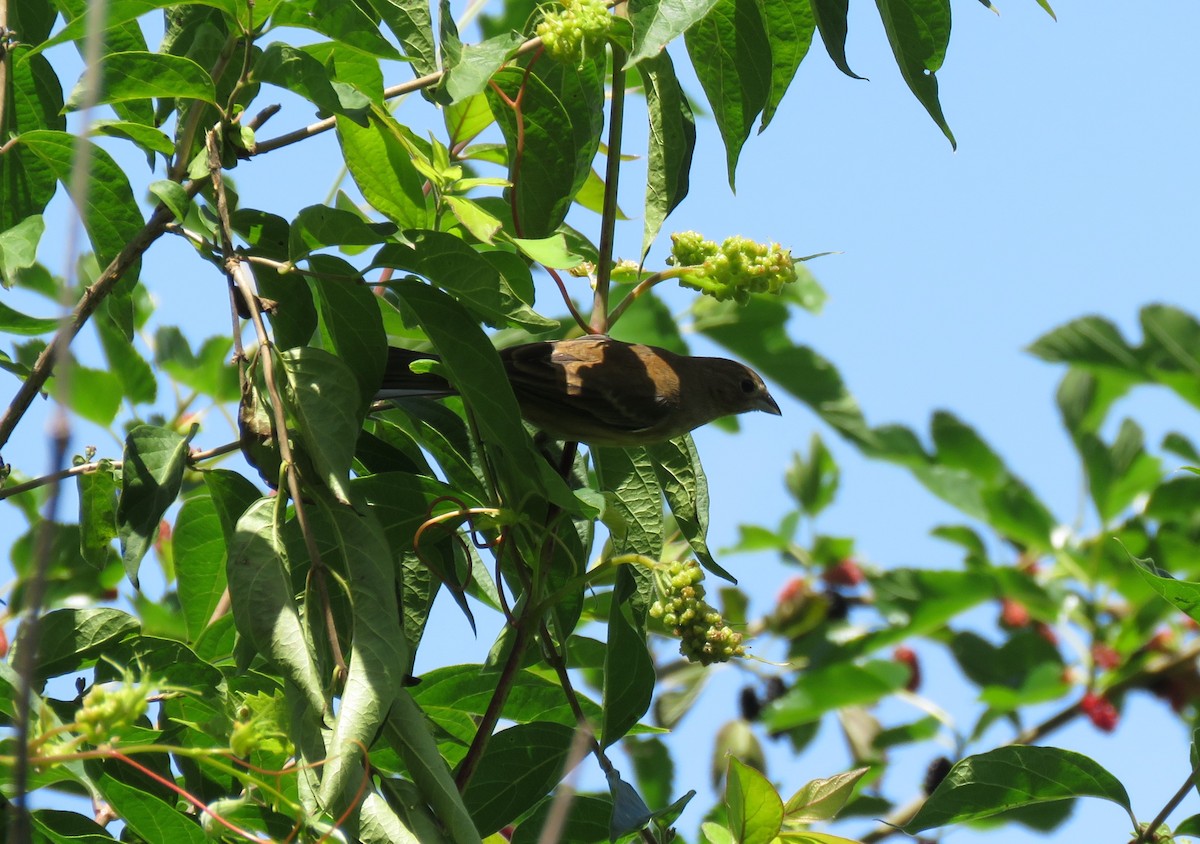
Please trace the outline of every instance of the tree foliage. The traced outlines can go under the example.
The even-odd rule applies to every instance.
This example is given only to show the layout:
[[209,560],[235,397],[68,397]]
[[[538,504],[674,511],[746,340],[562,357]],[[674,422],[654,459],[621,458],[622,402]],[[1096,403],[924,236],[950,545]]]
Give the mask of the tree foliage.
[[[1146,307],[1140,346],[1098,317],[1081,318],[1038,339],[1032,353],[1067,369],[1057,398],[1102,529],[1091,537],[1071,532],[967,422],[943,411],[925,433],[869,423],[830,362],[786,334],[791,308],[819,309],[823,293],[801,264],[793,284],[740,287],[699,282],[704,266],[643,266],[668,216],[688,192],[697,124],[674,63],[688,57],[723,142],[731,187],[744,144],[770,123],[814,37],[848,76],[846,0],[634,0],[611,9],[581,0],[542,9],[514,0],[478,20],[479,41],[464,41],[448,7],[404,0],[202,0],[196,3],[21,0],[0,29],[0,322],[0,365],[18,386],[0,421],[0,448],[8,446],[40,392],[55,399],[57,471],[36,476],[38,457],[5,450],[5,509],[28,526],[10,547],[15,580],[4,609],[16,639],[0,670],[0,796],[11,841],[112,840],[145,840],[326,840],[453,842],[563,840],[845,841],[820,827],[832,819],[887,818],[862,840],[994,818],[1051,830],[1065,819],[1065,800],[1097,796],[1125,809],[1140,840],[1149,840],[1175,800],[1145,829],[1118,777],[1077,751],[1038,745],[1075,716],[1114,730],[1126,694],[1148,688],[1182,713],[1194,706],[1200,591],[1196,478],[1164,475],[1163,454],[1200,464],[1194,444],[1174,433],[1152,451],[1132,419],[1107,440],[1112,404],[1139,384],[1157,385],[1199,405],[1200,323],[1174,308]],[[685,351],[684,324],[758,369],[866,455],[897,464],[968,520],[936,531],[964,551],[958,569],[873,568],[856,563],[853,538],[822,535],[814,526],[839,489],[838,465],[818,435],[785,475],[796,507],[774,527],[745,525],[737,552],[775,552],[798,571],[766,616],[746,618],[747,596],[732,585],[737,561],[708,549],[708,485],[691,437],[622,450],[540,442],[522,422],[493,343],[611,331],[626,317],[643,341]],[[723,795],[696,831],[674,826],[699,784],[675,771],[663,737],[700,696],[711,667],[669,657],[675,615],[699,604],[747,641],[785,641],[788,663],[764,666],[712,748]],[[906,85],[953,145],[936,86],[952,28],[949,0],[876,0],[886,37]],[[139,276],[142,257],[168,235],[191,244],[195,273],[220,279],[236,329],[217,338],[153,322],[155,296],[181,295]],[[231,176],[332,131],[355,190],[298,210],[237,192]],[[931,714],[884,729],[872,711],[884,699],[920,700],[919,643],[948,650],[983,707],[968,733]],[[836,712],[856,763],[781,795],[763,770],[762,730],[802,750]],[[485,665],[447,664],[413,677],[437,599],[454,603],[471,626],[481,611],[506,619]],[[460,398],[373,405],[390,342],[433,348]],[[613,254],[617,180],[628,122],[649,126],[641,254],[620,262]],[[952,736],[959,758],[936,760],[917,800],[896,806],[881,796],[891,748]],[[59,279],[42,262],[52,243],[69,240],[42,216],[58,191],[73,202],[91,248]],[[66,424],[113,430],[122,454],[65,455]],[[318,122],[271,136],[277,88],[312,104]],[[590,753],[608,789],[574,796],[561,782]],[[997,601],[1004,635],[995,642],[964,625],[964,613]],[[671,318],[657,286],[673,278],[700,292],[682,317]],[[96,814],[28,807],[30,793],[90,797]],[[710,599],[665,600],[683,571],[695,595],[695,559],[706,571]],[[237,440],[217,443],[196,405],[229,411]],[[402,123],[391,102],[415,94],[437,129]],[[143,153],[158,179],[117,163],[116,149]],[[138,591],[144,574],[166,584],[161,603]],[[80,82],[65,88],[75,46],[84,58]],[[577,206],[601,212],[593,229],[574,225]],[[1053,701],[1060,711],[1031,724],[1028,707]],[[66,318],[44,317],[45,301],[70,303]],[[1065,649],[1054,630],[1069,628],[1084,650]],[[1000,746],[983,742],[997,723],[1011,731]],[[620,743],[632,767],[618,770],[609,754]]]

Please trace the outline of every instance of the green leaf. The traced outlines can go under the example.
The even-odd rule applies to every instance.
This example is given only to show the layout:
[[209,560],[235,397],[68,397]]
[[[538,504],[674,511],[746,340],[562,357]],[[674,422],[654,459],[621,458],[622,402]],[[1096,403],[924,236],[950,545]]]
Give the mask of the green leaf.
[[1200,621],[1200,583],[1177,580],[1156,567],[1152,559],[1138,558],[1128,554],[1137,571],[1151,588],[1167,601],[1195,620]]
[[[20,135],[19,146],[36,156],[55,177],[65,185],[70,183],[76,145],[83,145],[88,153],[90,179],[86,206],[78,209],[81,215],[99,265],[104,268],[140,233],[144,223],[125,173],[102,148],[65,132],[39,130]],[[118,289],[128,291],[137,277],[140,261],[135,261],[126,272]]]
[[336,41],[340,41],[377,57],[396,60],[402,58],[392,45],[383,37],[375,23],[355,3],[329,3],[322,0],[291,0],[276,7],[272,19],[274,24],[280,26],[294,26],[319,32]]
[[[0,283],[7,289],[16,282],[18,271],[32,267],[37,263],[37,249],[45,228],[43,217],[39,214],[33,214],[8,229],[0,232]],[[0,315],[15,314],[25,320],[31,320],[4,305]],[[15,323],[10,317],[4,316],[4,322],[0,327],[7,331],[17,330],[7,326]],[[30,332],[17,332],[38,334],[53,330],[54,325],[41,330]],[[46,320],[42,322],[55,322],[52,320]]]
[[362,396],[354,373],[338,358],[326,351],[310,347],[299,347],[279,352],[279,358],[286,376],[285,405],[308,455],[312,460],[323,481],[341,502],[348,503],[348,482],[355,444],[361,424]]
[[271,498],[264,498],[249,507],[238,521],[233,544],[228,557],[227,574],[233,614],[238,630],[260,654],[274,662],[286,677],[303,695],[303,700],[311,711],[319,714],[325,710],[324,697],[317,669],[294,598],[285,547],[281,534],[282,524],[277,521],[278,502]]
[[739,844],[770,844],[780,832],[783,818],[783,803],[778,794],[763,774],[731,756],[728,763],[724,801],[731,830]]
[[908,666],[895,662],[878,660],[859,666],[848,663],[837,663],[808,671],[800,676],[785,695],[767,706],[761,716],[762,723],[773,732],[787,730],[819,719],[825,712],[849,706],[869,705],[905,686],[910,676]]
[[120,781],[107,774],[103,774],[94,781],[104,802],[110,805],[131,832],[146,841],[169,841],[179,844],[206,844],[210,839],[193,818],[177,810],[175,806],[151,794]]
[[650,126],[642,254],[644,259],[666,218],[686,196],[690,188],[689,178],[696,141],[696,125],[690,104],[678,80],[669,54],[664,51],[644,61],[639,68],[644,85]]
[[[208,73],[191,59],[170,54],[137,51],[109,53],[103,57],[96,78],[101,80],[101,90],[95,93],[95,104],[105,104],[159,98],[193,99],[216,105],[216,92],[214,84]],[[90,96],[85,84],[86,74],[73,90],[64,107],[68,112],[80,109]]]
[[[301,260],[313,252],[333,246],[368,246],[386,242],[396,231],[395,225],[369,223],[359,214],[323,205],[314,205],[304,208],[299,212],[289,228],[289,258],[294,262]],[[361,281],[361,275],[354,271],[348,278]]]
[[[34,659],[35,673],[39,683],[50,677],[79,670],[140,628],[138,620],[125,612],[108,608],[90,608],[86,609],[59,609],[48,612],[41,618]],[[28,646],[27,636],[28,626],[23,625],[18,630],[13,646],[12,658]]]
[[112,553],[111,542],[118,537],[117,522],[117,480],[110,465],[105,461],[94,471],[78,475],[77,482],[79,497],[80,552],[85,560],[98,569],[102,569],[109,563]]
[[772,67],[770,93],[763,111],[759,133],[766,129],[801,63],[809,51],[816,25],[810,0],[758,0],[759,9],[771,48]]
[[176,519],[172,535],[179,600],[185,621],[189,642],[195,642],[212,619],[226,586],[227,543],[220,516],[212,496],[205,495],[186,499]]
[[449,99],[450,104],[459,103],[484,92],[493,76],[507,61],[515,56],[517,49],[525,39],[519,32],[507,32],[475,44],[463,45],[461,56],[446,72],[441,84]]
[[420,324],[440,354],[448,376],[474,414],[483,442],[489,446],[489,454],[502,470],[502,483],[511,488],[504,491],[504,500],[524,501],[529,492],[538,491],[544,497],[571,513],[578,512],[579,503],[557,474],[534,448],[520,420],[519,408],[495,350],[462,306],[437,289],[413,280],[403,280],[393,286],[405,306],[413,310]]
[[955,148],[956,142],[942,112],[938,97],[938,86],[935,74],[944,60],[950,36],[951,22],[950,0],[876,0],[888,39],[905,82]]
[[810,0],[812,13],[827,51],[835,66],[846,75],[856,79],[864,79],[851,70],[846,59],[845,44],[848,31],[847,19],[849,0]]
[[[563,221],[576,193],[586,180],[599,142],[603,97],[596,62],[588,62],[579,70],[554,68],[558,75],[541,76],[511,67],[498,71],[486,93],[493,114],[505,137],[508,153],[510,192],[515,193],[513,213],[518,236],[532,238],[550,236]],[[519,94],[521,98],[520,121],[511,104]],[[568,109],[559,95],[569,97],[573,107]]]
[[840,471],[832,455],[826,447],[818,434],[814,431],[810,440],[809,454],[806,458],[797,453],[793,455],[793,462],[785,476],[788,491],[808,515],[815,516],[831,503],[837,491],[840,480]]
[[725,145],[728,181],[732,190],[735,186],[736,165],[743,145],[749,136],[755,121],[766,106],[771,93],[772,49],[756,0],[719,0],[704,18],[685,33],[685,42],[697,76],[704,90]]
[[[175,149],[174,143],[165,133],[152,127],[127,121],[113,120],[93,120],[89,126],[90,134],[127,139],[148,153],[159,153],[169,158]],[[163,179],[161,183],[174,185],[182,195],[184,188],[176,182]]]
[[182,332],[175,326],[162,326],[155,332],[155,363],[174,379],[188,388],[221,401],[234,401],[239,397],[238,371],[227,364],[232,347],[232,341],[229,337],[213,336],[204,341],[198,353],[194,354]]
[[157,534],[162,517],[178,496],[187,462],[191,435],[184,437],[171,430],[147,425],[138,425],[128,434],[125,444],[120,499],[117,511],[118,528],[122,557],[127,575],[134,586],[138,586],[138,571],[141,561]]
[[[61,86],[50,63],[43,56],[31,55],[29,47],[19,45],[11,48],[10,59],[12,93],[11,106],[6,118],[11,121],[7,131],[18,137],[37,130],[66,130],[66,119],[61,113],[63,102]],[[10,148],[0,159],[0,231],[7,231],[32,216],[41,214],[55,193],[55,173],[38,155],[18,144]]]
[[856,783],[868,772],[869,768],[859,768],[854,770],[826,778],[818,778],[807,783],[786,802],[784,812],[788,821],[794,823],[807,823],[830,820],[838,814],[850,796]]
[[664,538],[662,491],[652,459],[646,449],[641,447],[627,449],[598,447],[591,450],[600,490],[606,495],[608,506],[605,520],[611,536],[614,554],[635,553],[657,560],[661,556]]
[[276,42],[269,45],[262,53],[253,71],[255,78],[291,91],[315,104],[322,114],[344,116],[365,127],[372,100],[359,90],[343,82],[331,81],[329,73],[321,62],[304,50]]
[[[386,266],[418,273],[449,293],[462,305],[491,327],[499,328],[511,325],[533,331],[556,327],[558,323],[535,312],[531,306],[532,290],[519,290],[506,267],[490,259],[491,252],[482,254],[454,235],[432,231],[410,231],[405,233],[413,246],[394,244],[383,247],[375,257],[373,266]],[[531,278],[523,265],[519,283]]]
[[[609,822],[613,812],[613,804],[609,798],[576,793],[572,799],[570,811],[562,826],[559,840],[576,844],[607,844],[610,840]],[[553,800],[545,800],[533,812],[519,823],[513,833],[511,840],[512,844],[538,844],[542,831],[546,826],[554,805]]]
[[25,336],[34,336],[48,333],[57,329],[61,323],[59,319],[32,317],[12,309],[0,301],[0,330],[10,334]]
[[121,327],[108,315],[100,315],[94,320],[110,370],[119,379],[124,396],[133,404],[153,403],[157,396],[157,380],[151,367],[136,349]]
[[462,797],[478,828],[486,834],[497,831],[532,807],[547,795],[564,774],[564,769],[575,728],[553,723],[537,722],[515,725],[492,736],[476,771]]
[[[320,317],[320,323],[326,348],[336,354],[356,379],[360,396],[358,412],[364,415],[382,381],[387,362],[387,340],[377,298],[370,288],[363,283],[351,265],[333,256],[320,255],[309,258],[312,269],[324,278],[310,280]],[[353,277],[343,281],[340,275],[350,273]]]
[[412,163],[412,154],[404,142],[401,128],[386,110],[374,108],[369,126],[364,127],[345,117],[337,117],[337,132],[348,170],[369,204],[402,228],[424,228],[428,220],[427,200],[423,192],[424,180]]
[[424,0],[368,0],[370,6],[388,27],[402,46],[404,56],[412,63],[414,72],[418,75],[430,74],[438,69],[429,3]]
[[966,758],[958,762],[903,830],[911,835],[932,828],[989,817],[1007,810],[1040,803],[1084,796],[1098,797],[1116,803],[1125,809],[1136,827],[1126,790],[1116,778],[1093,760],[1081,754],[1059,748],[1008,746]]
[[665,497],[680,531],[691,547],[698,560],[708,571],[733,583],[738,581],[716,562],[708,548],[706,540],[709,520],[709,501],[707,481],[696,449],[690,433],[669,441],[647,447]]
[[175,217],[177,221],[181,221],[187,217],[191,201],[188,197],[185,188],[178,183],[167,179],[152,182],[148,187],[150,194],[160,201]]
[[718,0],[700,0],[684,3],[661,2],[657,0],[634,0],[630,4],[630,20],[634,33],[633,47],[625,66],[630,68],[646,59],[659,56],[667,45],[707,15]]
[[329,741],[331,747],[343,748],[338,754],[331,755],[322,771],[321,802],[341,813],[353,805],[355,792],[366,774],[360,749],[372,744],[397,694],[403,689],[404,674],[411,660],[400,628],[392,556],[380,525],[372,514],[359,514],[350,508],[321,501],[313,514],[313,527],[326,566],[335,566],[349,585],[354,617],[354,633],[347,658],[347,677]]
[[608,626],[608,645],[605,656],[602,748],[612,745],[629,731],[649,709],[655,686],[655,669],[647,647],[645,635],[628,617],[629,609],[623,604],[610,611]]

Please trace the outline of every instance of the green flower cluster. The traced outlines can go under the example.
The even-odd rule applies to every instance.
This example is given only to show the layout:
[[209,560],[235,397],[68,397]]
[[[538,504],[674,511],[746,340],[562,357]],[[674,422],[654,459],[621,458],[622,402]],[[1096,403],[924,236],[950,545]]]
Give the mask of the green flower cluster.
[[724,621],[720,613],[706,602],[703,584],[704,572],[695,560],[681,561],[676,560],[655,573],[661,598],[653,603],[649,610],[650,616],[660,620],[680,638],[680,653],[690,661],[707,665],[746,655],[741,634],[733,631]]
[[731,236],[719,245],[692,231],[672,234],[673,248],[667,262],[675,266],[694,268],[678,277],[681,284],[722,301],[732,298],[741,303],[747,302],[751,293],[779,294],[785,285],[797,279],[794,260],[790,252],[776,243],[762,244],[740,236]]
[[602,44],[611,29],[612,19],[604,0],[564,0],[562,11],[546,11],[535,32],[541,39],[546,52],[558,62],[577,64],[583,61],[589,48]]
[[135,684],[128,680],[116,687],[94,686],[83,699],[81,708],[76,713],[75,720],[79,730],[85,740],[94,745],[99,745],[107,742],[125,727],[133,725],[147,710],[147,688],[141,684]]

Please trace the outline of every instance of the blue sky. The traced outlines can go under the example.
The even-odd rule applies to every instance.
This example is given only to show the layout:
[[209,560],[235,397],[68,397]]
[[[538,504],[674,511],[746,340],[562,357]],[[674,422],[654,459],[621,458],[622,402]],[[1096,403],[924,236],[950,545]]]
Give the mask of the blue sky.
[[[901,422],[923,433],[933,410],[946,407],[976,427],[1066,523],[1080,510],[1081,473],[1052,401],[1061,372],[1021,351],[1043,332],[1084,313],[1103,313],[1137,340],[1137,310],[1160,301],[1195,311],[1198,271],[1187,250],[1195,238],[1200,177],[1196,154],[1200,8],[1180,0],[1163,0],[1135,15],[1128,3],[1059,1],[1057,24],[1031,0],[1003,0],[999,17],[972,0],[957,0],[950,51],[939,77],[943,109],[959,143],[956,153],[905,87],[889,52],[873,3],[853,3],[847,52],[851,66],[870,82],[845,78],[815,43],[767,133],[748,141],[731,197],[719,137],[711,121],[702,123],[690,195],[668,221],[666,230],[695,229],[716,240],[734,233],[783,243],[797,254],[838,251],[809,265],[831,296],[822,315],[796,315],[791,334],[835,363],[872,423]],[[789,506],[781,480],[792,454],[819,430],[843,467],[841,493],[817,526],[824,533],[854,536],[864,559],[875,566],[957,567],[956,549],[927,536],[931,526],[964,520],[896,467],[862,460],[802,406],[781,396],[784,417],[748,416],[737,439],[712,429],[696,435],[712,491],[712,547],[731,545],[742,522],[774,525]],[[1091,754],[1127,784],[1140,818],[1152,817],[1187,774],[1187,732],[1161,703],[1137,694],[1130,696],[1119,732],[1110,738],[1081,723],[1052,736],[1050,743]],[[160,322],[187,325],[196,338],[229,330],[224,283],[181,242],[156,244],[143,273],[161,300]],[[329,134],[240,166],[234,175],[245,197],[285,215],[324,199],[337,173],[336,141]],[[680,730],[677,793],[698,786],[698,808],[712,804],[704,791],[712,733],[734,711],[743,675],[727,668]],[[811,778],[843,769],[845,749],[831,721],[811,752],[797,761],[772,746],[770,772],[785,796]],[[1167,430],[1194,431],[1196,414],[1165,394],[1142,390],[1117,406],[1144,426],[1152,444]],[[977,710],[941,649],[922,646],[927,694],[969,725]],[[1054,840],[1118,840],[1128,821],[1115,805],[1084,802]],[[788,573],[768,557],[736,556],[724,561],[753,595],[752,612],[766,612]],[[438,615],[447,643],[421,655],[426,666],[482,658],[492,641],[486,631],[473,641],[453,609]],[[884,785],[889,796],[905,801],[932,751],[926,747],[903,762]],[[34,472],[44,463],[41,420],[30,418],[6,455],[37,455],[21,468]],[[271,138],[312,120],[311,108],[282,97],[286,108],[260,134]],[[1042,840],[1011,829],[996,833],[954,832],[954,842]],[[622,207],[634,216],[642,199],[636,164],[625,178]],[[213,414],[200,444],[209,447],[229,439],[225,423]],[[636,220],[619,234],[625,255],[634,256],[642,233]],[[402,121],[415,120],[427,105],[417,97],[397,112]],[[73,446],[94,442],[107,454],[117,448],[81,429]],[[889,704],[882,714],[897,723],[916,714]],[[1200,811],[1194,794],[1172,819]],[[681,823],[689,836],[699,819],[693,809]],[[597,218],[583,213],[573,221],[594,231]],[[144,176],[145,163],[126,155],[126,166]],[[61,259],[44,244],[48,264],[61,272]],[[666,256],[665,240],[651,252],[651,264]],[[394,66],[389,82],[407,78],[407,69]],[[16,520],[0,511],[0,529]]]

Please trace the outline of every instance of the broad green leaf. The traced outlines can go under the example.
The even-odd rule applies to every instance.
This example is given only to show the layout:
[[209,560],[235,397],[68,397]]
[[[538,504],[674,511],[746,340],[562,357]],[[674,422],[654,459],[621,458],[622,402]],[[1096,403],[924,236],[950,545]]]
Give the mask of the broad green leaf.
[[[208,73],[192,60],[181,56],[138,51],[109,53],[102,60],[97,78],[101,80],[101,89],[93,94],[95,104],[108,104],[134,100],[161,98],[194,99],[216,105],[216,93],[214,84]],[[85,84],[86,76],[79,81],[63,107],[68,111],[79,110],[90,97]]]
[[688,194],[690,173],[696,141],[696,127],[690,104],[678,80],[669,54],[664,51],[644,61],[639,69],[644,83],[650,127],[642,250],[643,260],[657,237],[666,218]]
[[235,401],[239,394],[237,370],[227,364],[232,348],[232,340],[226,336],[215,336],[204,340],[197,354],[193,352],[188,342],[179,328],[172,326],[162,326],[155,333],[155,363],[174,379],[190,389],[222,401]]
[[[613,805],[610,798],[576,793],[572,799],[570,811],[561,829],[560,840],[574,844],[607,844],[611,840],[609,822],[613,812]],[[512,835],[511,844],[538,844],[554,806],[553,800],[546,800],[518,824]],[[485,844],[500,844],[489,839]]]
[[355,3],[329,3],[322,0],[291,0],[276,7],[272,20],[274,24],[282,26],[294,26],[317,31],[336,41],[341,41],[379,58],[396,59],[402,58],[392,45],[383,37],[375,23]]
[[149,364],[137,350],[120,326],[107,315],[99,315],[94,320],[110,370],[119,380],[125,397],[133,404],[153,403],[157,396],[157,379]]
[[837,663],[808,671],[800,676],[785,695],[767,706],[761,716],[762,723],[771,731],[783,731],[818,719],[827,712],[849,706],[869,705],[905,686],[909,679],[909,669],[903,664],[886,661],[871,661],[862,666],[845,663]]
[[816,431],[811,436],[808,457],[803,457],[798,452],[793,455],[793,463],[786,473],[785,480],[789,492],[806,513],[816,517],[835,497],[840,481],[840,470],[833,457]]
[[634,0],[630,4],[630,19],[634,33],[633,48],[626,62],[626,68],[630,68],[646,59],[660,55],[666,46],[689,29],[706,15],[718,0],[701,0],[697,2],[677,3],[658,0]]
[[118,780],[107,774],[102,774],[95,782],[101,797],[123,821],[128,829],[142,839],[148,841],[170,841],[174,844],[206,844],[210,839],[192,817],[177,810],[174,804]]
[[848,31],[847,17],[849,0],[810,0],[812,13],[827,51],[835,66],[845,74],[855,79],[864,79],[851,70],[846,59],[845,44]]
[[[89,126],[90,134],[127,139],[148,153],[159,153],[167,157],[171,156],[175,149],[174,144],[166,134],[155,128],[127,121],[113,120],[93,120]],[[176,182],[164,181],[168,184],[173,184],[181,194],[185,189]]]
[[189,453],[190,434],[186,437],[168,429],[140,424],[128,434],[125,444],[120,499],[117,511],[118,528],[123,562],[130,581],[137,587],[140,562],[156,536],[163,516],[178,497]]
[[876,0],[888,39],[905,82],[951,143],[952,149],[956,148],[956,141],[944,117],[938,98],[937,70],[942,66],[949,40],[951,25],[951,9],[949,0]]
[[[7,289],[15,283],[18,271],[34,266],[37,261],[37,249],[45,228],[43,217],[39,214],[32,214],[9,229],[0,232],[0,283]],[[37,326],[25,324],[37,322],[4,305],[0,313],[0,328],[8,332],[38,334],[53,330],[54,325],[38,330],[29,330]],[[55,323],[55,320],[42,320],[41,323]]]
[[[410,231],[405,233],[413,246],[394,244],[383,247],[375,257],[373,264],[412,271],[424,276],[451,295],[463,306],[491,327],[523,327],[533,332],[557,326],[557,322],[543,317],[532,309],[532,290],[520,290],[501,266],[489,259],[489,253],[480,253],[454,235],[432,231]],[[529,279],[528,270],[522,267],[519,283]]]
[[691,435],[685,434],[670,441],[646,447],[665,497],[680,531],[688,542],[697,559],[707,570],[732,583],[737,583],[736,579],[715,561],[707,545],[707,535],[709,520],[709,501],[707,481]]
[[1029,347],[1030,352],[1043,360],[1084,366],[1114,369],[1135,376],[1142,376],[1142,367],[1137,352],[1129,346],[1113,323],[1101,317],[1090,316],[1077,319],[1063,325],[1042,336]]
[[579,503],[547,461],[535,450],[520,420],[519,408],[495,350],[462,306],[437,289],[413,280],[405,280],[393,285],[404,305],[412,310],[440,354],[450,380],[461,393],[473,412],[482,438],[496,464],[503,468],[502,486],[509,486],[504,495],[506,501],[523,501],[528,493],[536,490],[569,513],[578,512]]
[[359,749],[372,744],[397,694],[402,690],[404,675],[410,661],[405,640],[400,629],[392,555],[380,526],[372,514],[359,514],[349,507],[320,501],[312,511],[312,527],[326,565],[338,570],[349,586],[353,608],[354,632],[347,658],[347,674],[329,744],[343,750],[329,758],[322,772],[321,795],[323,804],[333,806],[338,813],[352,807],[355,793],[366,773]]
[[442,200],[454,216],[473,237],[482,242],[490,244],[503,226],[502,221],[485,210],[476,202],[459,196],[449,195],[443,195]]
[[25,336],[35,336],[48,333],[57,329],[61,323],[59,319],[34,317],[18,312],[0,301],[0,330],[10,334]]
[[387,361],[387,339],[375,294],[357,277],[345,280],[339,277],[346,273],[355,274],[354,268],[340,258],[326,255],[310,256],[310,267],[322,277],[309,279],[320,316],[320,324],[326,348],[337,355],[356,379],[360,396],[359,412],[364,415],[382,381]]
[[443,109],[444,121],[449,143],[453,146],[460,146],[473,139],[495,121],[486,96],[482,93],[450,105]]
[[551,723],[535,722],[508,727],[492,736],[476,771],[463,795],[463,800],[480,830],[486,834],[501,829],[546,796],[566,773],[564,769],[575,728]]
[[287,377],[283,400],[307,454],[322,479],[340,502],[348,503],[348,483],[354,448],[361,422],[362,395],[354,373],[338,358],[326,351],[311,347],[300,347],[279,352],[279,359]]
[[321,62],[304,50],[276,42],[271,44],[263,51],[253,71],[255,78],[288,90],[312,102],[323,113],[344,116],[363,126],[367,125],[367,117],[371,104],[370,98],[355,88],[345,83],[331,80],[328,72]]
[[826,778],[820,778],[810,781],[788,799],[784,807],[785,816],[789,822],[802,823],[830,820],[839,813],[849,797],[856,783],[868,772],[869,768],[859,768],[854,770]]
[[30,812],[30,820],[39,840],[44,840],[53,844],[106,844],[116,841],[104,828],[89,818],[71,811],[50,809],[43,809]]
[[[65,185],[70,183],[76,148],[81,144],[87,152],[91,177],[86,206],[78,209],[100,266],[105,267],[140,233],[144,222],[125,174],[107,152],[92,143],[65,132],[39,130],[20,135],[19,145],[26,152],[35,155],[55,177]],[[140,260],[132,262],[117,290],[129,291],[137,277]]]
[[[212,496],[205,495],[186,499],[176,519],[172,535],[179,600],[186,625],[188,641],[195,642],[209,623],[226,587],[227,544],[220,514]],[[206,473],[206,482],[211,473]]]
[[[30,47],[19,45],[11,48],[11,77],[12,93],[10,113],[6,117],[10,122],[9,129],[16,137],[38,130],[66,130],[66,119],[62,114],[63,96],[60,84],[50,63],[43,56],[29,55]],[[55,171],[31,150],[15,145],[0,157],[0,231],[7,231],[33,216],[40,215],[55,193]]]
[[435,72],[438,68],[429,4],[423,0],[368,0],[370,6],[388,27],[402,46],[404,55],[412,64],[414,72],[419,76]]
[[344,89],[348,86],[378,104],[384,103],[384,81],[382,69],[377,58],[340,41],[330,41],[305,45],[300,49],[317,60],[326,70],[332,83],[344,101],[349,95]]
[[585,259],[580,255],[572,251],[563,234],[557,233],[548,237],[539,239],[519,238],[512,238],[512,242],[524,255],[545,267],[560,269],[572,269],[584,263]]
[[739,844],[770,844],[780,832],[783,818],[783,803],[775,789],[762,773],[730,756],[728,765],[724,802],[730,827]]
[[[518,236],[535,238],[549,236],[563,222],[576,192],[586,179],[599,139],[599,133],[583,142],[584,128],[593,125],[600,103],[589,97],[568,109],[556,93],[540,76],[515,68],[506,68],[496,73],[486,94],[493,114],[505,137],[508,150],[510,192],[515,193],[513,212]],[[519,94],[521,98],[520,120],[511,104]],[[588,63],[588,78],[598,80],[593,63]]]
[[660,738],[652,737],[642,740],[628,740],[622,744],[622,748],[631,761],[635,772],[639,791],[650,805],[666,805],[670,802],[675,772],[675,766],[667,747]]
[[524,40],[520,33],[509,32],[485,40],[477,44],[464,44],[461,55],[453,66],[448,68],[442,80],[442,87],[449,99],[450,104],[459,103],[484,92],[493,76],[515,53]]
[[[34,659],[35,673],[39,683],[50,677],[80,670],[125,638],[141,629],[138,620],[126,612],[107,608],[57,609],[44,614],[40,622]],[[25,637],[29,627],[23,625],[18,630],[13,646],[12,659],[29,644]]]
[[604,699],[602,737],[602,747],[610,746],[625,735],[641,718],[649,708],[655,687],[655,674],[654,665],[648,650],[645,635],[627,616],[628,610],[623,605],[614,607],[608,618],[608,642],[604,670]]
[[712,110],[725,146],[728,180],[732,190],[735,186],[736,165],[743,145],[750,134],[755,121],[767,105],[771,93],[772,49],[756,0],[718,0],[705,18],[685,32],[685,42],[697,76]]
[[1200,621],[1200,583],[1177,580],[1156,567],[1153,560],[1134,557],[1131,553],[1129,556],[1137,571],[1151,588],[1166,600],[1193,619]]
[[663,518],[662,489],[650,455],[644,447],[628,448],[594,448],[592,454],[600,489],[608,500],[606,524],[610,532],[614,554],[634,553],[656,560],[661,556],[663,545]]
[[997,581],[983,573],[971,571],[946,571],[896,567],[871,580],[879,612],[889,621],[888,625],[845,644],[847,655],[864,655],[914,636],[929,635],[966,610],[996,596],[998,590]]
[[771,48],[772,67],[770,93],[763,111],[759,132],[766,129],[801,63],[809,51],[816,25],[810,0],[758,0],[759,9]]
[[285,547],[281,533],[283,525],[277,521],[278,502],[271,498],[263,498],[251,506],[238,520],[233,544],[228,555],[227,574],[233,615],[239,631],[258,653],[275,663],[285,676],[303,695],[303,700],[312,713],[321,714],[326,708],[320,679],[293,593]]
[[1092,759],[1072,751],[1048,747],[1006,746],[959,761],[904,829],[909,835],[928,829],[985,818],[1010,809],[1046,802],[1085,796],[1097,797],[1116,803],[1127,811],[1136,828],[1127,792],[1118,780]]
[[[115,0],[107,5],[106,14],[106,24],[110,29],[129,23],[153,11],[175,5],[206,5],[223,11],[234,17],[238,4],[229,0]],[[77,0],[69,4],[57,2],[58,7],[68,6],[70,11],[64,10],[63,14],[68,20],[65,26],[51,38],[38,44],[37,49],[40,51],[68,41],[81,39],[86,36],[89,26],[86,3]]]
[[436,814],[442,828],[448,832],[454,844],[479,844],[480,836],[471,813],[467,809],[464,802],[431,734],[426,718],[406,690],[401,690],[393,704],[384,727],[384,734],[390,745],[400,753],[422,798]]
[[[397,230],[391,223],[369,223],[358,214],[324,205],[315,205],[304,208],[299,212],[289,228],[289,259],[297,262],[313,252],[333,246],[368,246],[386,242]],[[350,277],[361,281],[361,276],[355,271]]]
[[105,460],[95,471],[82,474],[77,477],[79,498],[80,552],[85,560],[98,569],[107,565],[111,557],[111,542],[118,537],[117,522],[117,480],[110,465]]
[[404,142],[401,128],[386,110],[374,108],[369,125],[364,128],[348,118],[339,116],[337,120],[337,133],[349,172],[370,205],[402,228],[423,228],[428,222],[427,200],[423,192],[424,179],[412,163],[412,153]]

